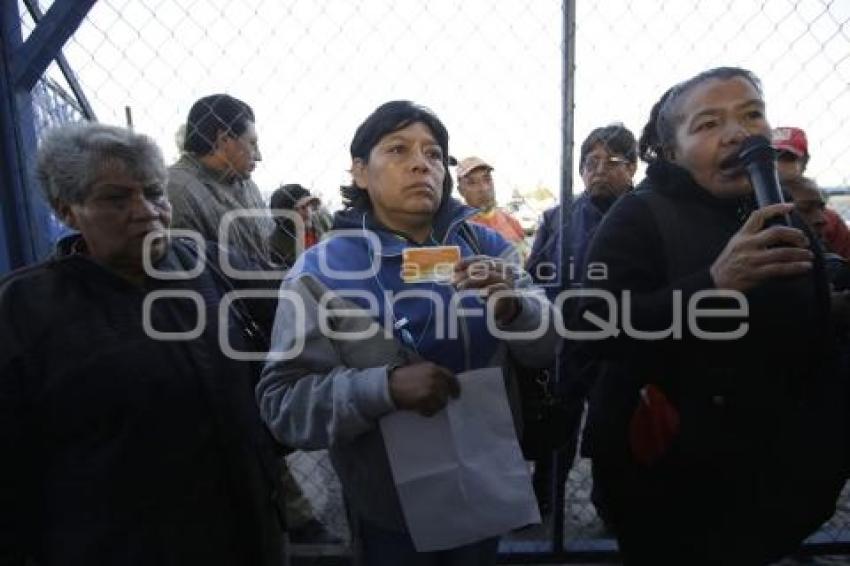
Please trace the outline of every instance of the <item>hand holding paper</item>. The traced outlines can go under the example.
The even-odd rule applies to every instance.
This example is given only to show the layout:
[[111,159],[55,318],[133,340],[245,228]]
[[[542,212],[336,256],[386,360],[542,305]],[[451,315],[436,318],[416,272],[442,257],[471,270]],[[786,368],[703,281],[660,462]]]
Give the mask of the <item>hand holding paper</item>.
[[533,492],[529,471],[519,448],[500,368],[487,368],[456,375],[464,394],[429,419],[409,411],[397,411],[380,420],[380,425],[402,509],[414,543],[418,551],[445,550],[503,534],[513,529],[541,521]]
[[460,387],[457,379],[451,371],[431,362],[419,362],[410,365],[398,367],[388,376],[389,382],[390,394],[396,407],[417,412],[427,417],[431,416],[445,407],[449,397],[456,398],[460,395]]

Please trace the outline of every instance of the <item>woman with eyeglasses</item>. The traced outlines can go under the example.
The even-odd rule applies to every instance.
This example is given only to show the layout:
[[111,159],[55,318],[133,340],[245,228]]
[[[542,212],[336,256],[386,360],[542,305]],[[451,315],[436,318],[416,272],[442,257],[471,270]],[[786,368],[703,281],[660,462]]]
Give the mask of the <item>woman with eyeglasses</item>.
[[[561,203],[545,211],[537,231],[531,253],[525,267],[533,279],[544,287],[548,296],[554,303],[558,294],[579,284],[587,272],[586,252],[593,237],[604,217],[618,199],[633,189],[633,178],[637,168],[637,142],[632,132],[620,122],[592,129],[582,143],[580,149],[579,169],[585,189],[573,202],[568,223],[570,251],[570,264],[562,267],[560,243],[562,238],[561,221]],[[564,343],[564,355],[560,356],[559,386],[573,408],[573,417],[564,425],[570,427],[569,442],[560,452],[566,459],[566,466],[560,472],[565,475],[568,471],[578,447],[579,432],[586,399],[585,375],[593,374],[593,367],[585,364],[569,350],[573,343]],[[534,474],[535,491],[542,510],[551,508],[551,478],[553,453],[535,461]]]
[[[769,564],[794,550],[831,515],[844,478],[845,376],[836,371],[830,328],[829,296],[823,259],[810,231],[787,203],[756,209],[751,183],[737,156],[749,135],[771,135],[760,83],[751,72],[738,68],[710,69],[670,88],[654,106],[639,143],[641,157],[649,164],[644,182],[614,205],[597,232],[587,259],[607,266],[607,280],[585,282],[585,288],[596,288],[601,295],[584,300],[579,315],[611,322],[605,339],[583,344],[602,369],[591,392],[584,449],[593,458],[593,480],[602,487],[600,504],[616,533],[626,565],[690,564]],[[791,225],[771,224],[788,215]]]
[[[519,332],[540,328],[551,306],[542,293],[532,294],[527,277],[520,277],[514,248],[496,232],[466,222],[476,211],[451,198],[452,181],[448,173],[448,134],[442,122],[428,109],[403,100],[380,105],[358,128],[351,144],[352,185],[341,189],[347,207],[335,217],[333,235],[306,251],[287,274],[281,289],[290,299],[279,302],[272,352],[290,352],[288,360],[268,361],[256,393],[261,412],[274,435],[288,445],[305,449],[328,448],[343,487],[359,557],[368,565],[494,565],[498,540],[493,537],[438,552],[416,552],[393,479],[378,420],[396,411],[414,411],[428,417],[443,409],[451,398],[464,395],[455,374],[479,368],[502,368],[510,396],[515,384],[506,365],[507,350],[530,365],[547,366],[558,344],[552,326],[545,326],[543,336],[502,341],[482,317],[451,310],[456,298],[463,309],[487,310],[499,330]],[[402,267],[403,255],[448,245],[460,248],[460,260],[449,266],[451,280],[418,282],[407,279]],[[510,296],[498,296],[497,291],[517,290]],[[454,337],[446,324],[459,324]],[[319,320],[320,306],[325,309],[325,323]],[[368,332],[377,322],[378,332]]]

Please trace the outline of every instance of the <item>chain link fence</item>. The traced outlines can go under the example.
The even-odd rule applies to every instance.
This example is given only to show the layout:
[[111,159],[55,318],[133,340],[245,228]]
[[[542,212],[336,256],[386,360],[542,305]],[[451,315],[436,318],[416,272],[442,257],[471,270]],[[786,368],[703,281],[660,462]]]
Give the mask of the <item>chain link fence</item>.
[[485,155],[497,166],[499,199],[507,201],[514,190],[541,185],[556,195],[559,181],[560,123],[560,2],[535,2],[533,7],[515,2],[439,2],[426,6],[417,2],[380,0],[348,1],[143,2],[132,0],[104,0],[97,2],[82,25],[63,50],[101,122],[126,124],[128,106],[136,129],[157,139],[170,162],[179,155],[174,138],[195,99],[216,92],[227,92],[254,107],[263,157],[253,177],[266,196],[283,183],[300,183],[323,197],[331,207],[339,204],[338,186],[349,181],[348,145],[359,122],[383,101],[406,98],[430,106],[451,129],[453,153]]
[[575,87],[576,91],[575,133],[577,144],[592,128],[614,121],[622,122],[638,135],[647,120],[650,108],[668,87],[707,68],[724,65],[739,66],[752,70],[763,81],[768,118],[773,126],[798,126],[808,134],[811,157],[807,172],[824,187],[846,187],[850,182],[850,174],[845,157],[849,147],[848,122],[850,115],[850,3],[843,1],[813,0],[730,1],[715,2],[690,0],[683,2],[661,0],[647,4],[616,0],[609,2],[577,2]]
[[[69,93],[55,80],[48,78],[40,79],[32,91],[36,136],[40,140],[49,128],[80,121],[84,118],[84,113],[73,96]],[[68,233],[68,229],[64,225],[55,215],[51,213],[49,223],[49,234],[48,238],[51,244],[55,242],[64,235]]]
[[[169,163],[179,158],[178,133],[193,102],[204,95],[227,91],[254,108],[263,160],[252,176],[266,197],[282,183],[301,183],[333,209],[340,205],[339,186],[349,181],[348,145],[359,122],[381,102],[407,98],[431,107],[448,127],[454,156],[479,155],[493,165],[498,201],[533,219],[556,201],[561,191],[563,23],[562,2],[555,0],[444,0],[428,3],[405,0],[209,0],[99,0],[62,51],[96,117],[104,123],[128,124],[158,140]],[[574,126],[574,192],[581,192],[577,153],[581,141],[595,127],[621,121],[638,136],[656,99],[672,84],[710,67],[728,65],[750,68],[763,80],[769,120],[775,126],[799,126],[807,131],[811,156],[807,173],[825,188],[850,187],[850,170],[845,157],[850,151],[850,0],[724,0],[578,0],[575,13]],[[288,461],[316,513],[334,535],[348,539],[341,492],[325,452],[293,454]],[[567,479],[564,530],[566,549],[614,549],[591,504],[589,462],[577,458]],[[34,91],[39,128],[80,119],[84,115],[59,67],[53,64]],[[850,540],[849,499],[843,496],[839,512],[815,538],[821,542]],[[522,545],[551,539],[552,522],[506,538],[505,553],[521,548],[543,553],[547,546]],[[20,0],[24,34],[33,29],[35,19]]]
[[[596,127],[620,121],[639,136],[648,118],[650,109],[668,87],[708,68],[725,65],[749,68],[762,80],[768,118],[772,126],[793,126],[803,128],[808,136],[811,159],[805,172],[823,188],[835,190],[850,186],[850,168],[845,157],[850,145],[850,2],[819,0],[723,1],[666,1],[643,2],[578,0],[576,4],[575,101],[575,148]],[[565,533],[568,549],[574,541],[583,549],[606,533],[590,502],[591,483],[588,460],[578,459],[568,476]],[[850,541],[850,499],[845,488],[835,516],[809,541],[822,543]],[[576,149],[574,161],[575,192],[582,190]],[[635,180],[643,178],[640,167]]]

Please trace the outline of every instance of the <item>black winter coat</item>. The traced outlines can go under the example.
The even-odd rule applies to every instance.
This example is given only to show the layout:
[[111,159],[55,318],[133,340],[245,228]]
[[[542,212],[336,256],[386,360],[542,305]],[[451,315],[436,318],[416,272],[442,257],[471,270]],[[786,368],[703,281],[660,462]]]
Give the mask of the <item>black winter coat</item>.
[[[625,195],[605,217],[590,247],[589,260],[607,265],[607,280],[585,281],[585,287],[609,290],[619,307],[615,317],[601,298],[584,300],[579,314],[593,313],[604,319],[615,319],[619,337],[582,343],[582,350],[604,367],[592,387],[584,450],[598,465],[617,472],[623,484],[607,486],[608,492],[622,494],[623,485],[662,508],[669,502],[681,524],[709,530],[702,540],[731,541],[744,531],[756,557],[786,552],[831,516],[841,483],[846,411],[845,376],[837,373],[829,331],[829,296],[822,258],[818,250],[813,272],[803,276],[773,280],[746,293],[747,317],[699,318],[700,329],[727,333],[748,324],[745,336],[730,340],[705,340],[692,333],[688,319],[689,302],[698,293],[715,288],[708,269],[754,208],[751,198],[720,200],[697,185],[686,171],[672,164],[655,164],[635,192]],[[652,383],[662,390],[679,413],[680,427],[667,454],[652,466],[637,464],[629,448],[628,429],[641,386]],[[682,338],[641,339],[626,331],[626,309],[632,329],[655,332],[671,326],[674,293],[681,293]],[[727,299],[707,299],[697,305],[701,308],[732,308],[738,304]]]
[[[223,356],[218,344],[218,304],[227,287],[207,269],[198,277],[183,281],[146,280],[144,289],[134,286],[80,254],[73,254],[13,273],[0,282],[0,450],[0,564],[23,564],[26,556],[41,565],[275,565],[283,559],[275,447],[260,420],[253,396],[254,373],[249,365]],[[152,290],[197,291],[207,321],[198,337],[187,340],[154,339],[142,328],[145,299]],[[184,332],[196,327],[199,315],[195,304],[185,299],[159,298],[149,305],[150,327],[161,332]],[[178,240],[156,268],[166,271],[193,266],[196,253]],[[230,318],[230,338],[235,349],[247,349],[239,325]]]

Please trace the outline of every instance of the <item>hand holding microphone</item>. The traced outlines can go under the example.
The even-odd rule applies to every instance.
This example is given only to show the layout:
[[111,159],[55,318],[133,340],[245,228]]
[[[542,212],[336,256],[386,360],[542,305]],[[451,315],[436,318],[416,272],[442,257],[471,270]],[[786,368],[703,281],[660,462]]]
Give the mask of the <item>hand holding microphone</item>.
[[747,172],[754,190],[759,208],[751,214],[748,220],[730,240],[710,268],[710,274],[717,288],[746,291],[770,279],[804,274],[812,269],[814,255],[809,248],[810,242],[802,231],[791,226],[789,214],[794,204],[784,202],[776,170],[776,153],[765,136],[752,136],[745,139],[738,154],[738,161]]

